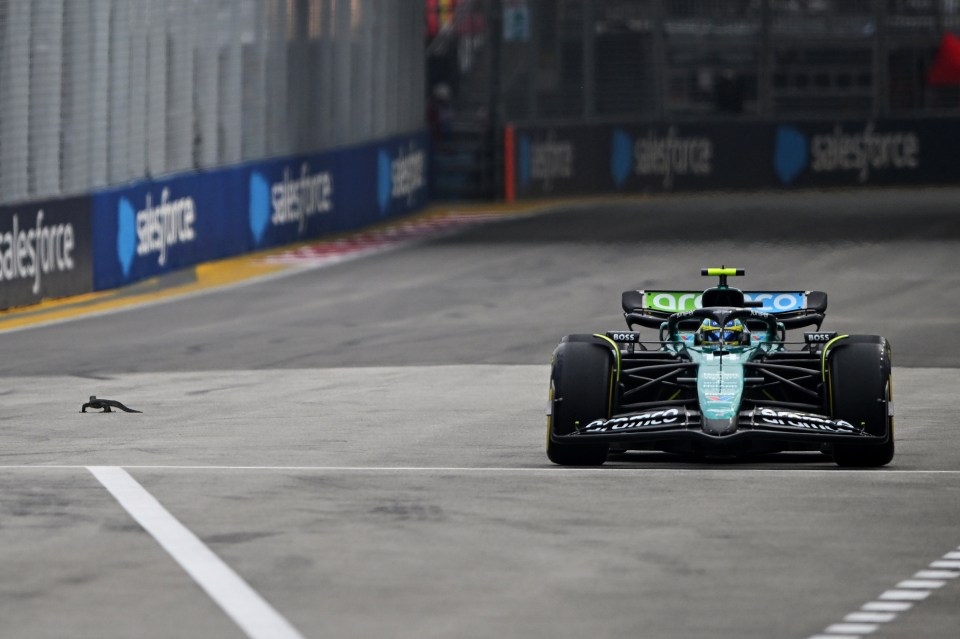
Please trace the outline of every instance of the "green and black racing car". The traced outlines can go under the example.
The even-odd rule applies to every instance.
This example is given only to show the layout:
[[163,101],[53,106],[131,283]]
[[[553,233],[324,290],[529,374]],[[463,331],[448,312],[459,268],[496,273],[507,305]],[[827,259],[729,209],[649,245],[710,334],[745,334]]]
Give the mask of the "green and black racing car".
[[[703,268],[702,275],[719,277],[719,284],[704,291],[630,290],[621,295],[628,330],[565,336],[554,351],[549,388],[547,456],[559,465],[588,466],[604,464],[611,451],[652,450],[706,457],[748,457],[786,451],[819,451],[831,453],[838,466],[875,467],[890,463],[894,454],[891,348],[886,338],[875,335],[845,335],[821,330],[827,307],[827,294],[819,291],[743,291],[728,285],[728,277],[745,275],[743,269]],[[657,339],[645,340],[636,327],[658,330]],[[788,331],[811,327],[795,340]]]

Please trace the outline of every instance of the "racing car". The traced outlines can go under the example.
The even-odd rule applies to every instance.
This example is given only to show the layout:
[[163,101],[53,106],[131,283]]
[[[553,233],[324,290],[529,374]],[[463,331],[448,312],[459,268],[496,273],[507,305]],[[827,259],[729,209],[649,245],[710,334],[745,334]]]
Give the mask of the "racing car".
[[[703,457],[749,457],[787,451],[818,451],[831,454],[835,462],[842,467],[876,467],[888,464],[895,454],[891,348],[884,336],[850,335],[821,330],[827,307],[827,294],[820,291],[744,291],[728,285],[730,277],[745,276],[743,268],[702,268],[701,275],[720,278],[718,284],[703,291],[631,290],[622,293],[622,305],[628,330],[565,336],[553,352],[548,405],[547,457],[554,463],[567,466],[603,465],[611,451],[651,450]],[[645,339],[637,327],[657,330],[656,339]],[[788,331],[805,328],[801,336],[788,338]]]

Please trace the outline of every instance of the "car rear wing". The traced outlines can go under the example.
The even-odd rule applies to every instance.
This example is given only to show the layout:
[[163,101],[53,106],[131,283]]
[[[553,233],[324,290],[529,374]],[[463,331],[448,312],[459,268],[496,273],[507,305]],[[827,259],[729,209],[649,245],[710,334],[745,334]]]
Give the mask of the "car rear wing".
[[[773,314],[788,329],[816,326],[818,330],[824,319],[827,306],[827,293],[820,291],[743,291],[745,306]],[[630,327],[641,326],[657,329],[671,315],[678,312],[694,310],[702,307],[702,291],[631,290],[622,293],[622,305],[627,323]]]

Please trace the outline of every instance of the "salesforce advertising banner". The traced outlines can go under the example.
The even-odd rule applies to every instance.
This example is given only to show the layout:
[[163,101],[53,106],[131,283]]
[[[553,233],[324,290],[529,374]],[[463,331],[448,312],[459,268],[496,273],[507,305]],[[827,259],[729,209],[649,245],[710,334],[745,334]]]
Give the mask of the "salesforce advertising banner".
[[960,179],[960,172],[952,159],[960,142],[960,124],[955,120],[897,120],[785,123],[775,125],[772,152],[772,164],[775,186],[844,186],[955,183]]
[[769,184],[770,174],[766,165],[747,160],[761,156],[770,143],[769,128],[750,124],[708,125],[623,125],[553,127],[541,129],[519,129],[515,135],[514,181],[518,197],[539,197],[568,194],[659,191],[734,188],[755,188]]
[[143,181],[123,188],[94,194],[95,266],[95,286],[97,290],[109,288],[241,251],[245,237],[240,226],[232,221],[230,213],[241,202],[236,193],[243,188],[238,176],[230,172],[219,171],[206,174],[177,177],[161,181]]
[[427,140],[424,135],[392,138],[377,144],[291,159],[260,163],[242,168],[248,198],[243,205],[248,214],[250,250],[280,245],[324,234],[346,231],[420,209],[427,204]]
[[614,126],[603,135],[604,157],[608,158],[606,178],[610,189],[617,191],[657,191],[718,190],[728,188],[758,188],[769,184],[769,171],[766,164],[758,161],[770,143],[769,127],[752,124],[729,123],[721,125],[701,125],[683,124],[636,126]]
[[0,208],[0,309],[39,303],[43,299],[82,294],[93,291],[91,229],[91,201],[87,196]]
[[564,126],[539,129],[519,129],[515,136],[514,181],[517,197],[546,197],[594,192],[602,189],[603,177],[602,147],[595,142],[599,127],[581,126]]
[[514,175],[509,175],[518,198],[573,194],[770,188],[955,183],[960,181],[960,174],[951,158],[960,144],[960,125],[956,120],[897,120],[783,123],[639,124],[527,128],[515,131]]
[[94,226],[97,238],[94,283],[96,290],[111,288],[202,262],[315,237],[325,234],[350,230],[422,208],[427,203],[427,141],[424,133],[393,138],[373,144],[324,153],[265,161],[198,174],[142,182],[94,195]]

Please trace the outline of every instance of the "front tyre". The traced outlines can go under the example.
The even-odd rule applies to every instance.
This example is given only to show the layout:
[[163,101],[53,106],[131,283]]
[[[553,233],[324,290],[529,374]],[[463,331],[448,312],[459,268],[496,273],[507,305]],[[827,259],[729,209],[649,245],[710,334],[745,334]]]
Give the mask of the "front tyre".
[[553,440],[554,435],[568,435],[594,420],[608,417],[610,413],[613,373],[612,357],[608,346],[594,341],[565,341],[558,346],[554,354],[550,386],[551,414],[548,418],[546,453],[551,462],[566,466],[599,466],[606,461],[608,445],[604,443],[588,443],[580,444],[558,443]]
[[885,438],[881,444],[838,444],[833,447],[834,462],[843,467],[879,467],[888,464],[893,458],[895,451],[893,414],[890,409],[892,402],[891,350],[888,342],[880,336],[851,336],[838,342],[829,354],[828,372],[829,392],[832,399],[831,414],[856,426],[864,427],[871,436]]

